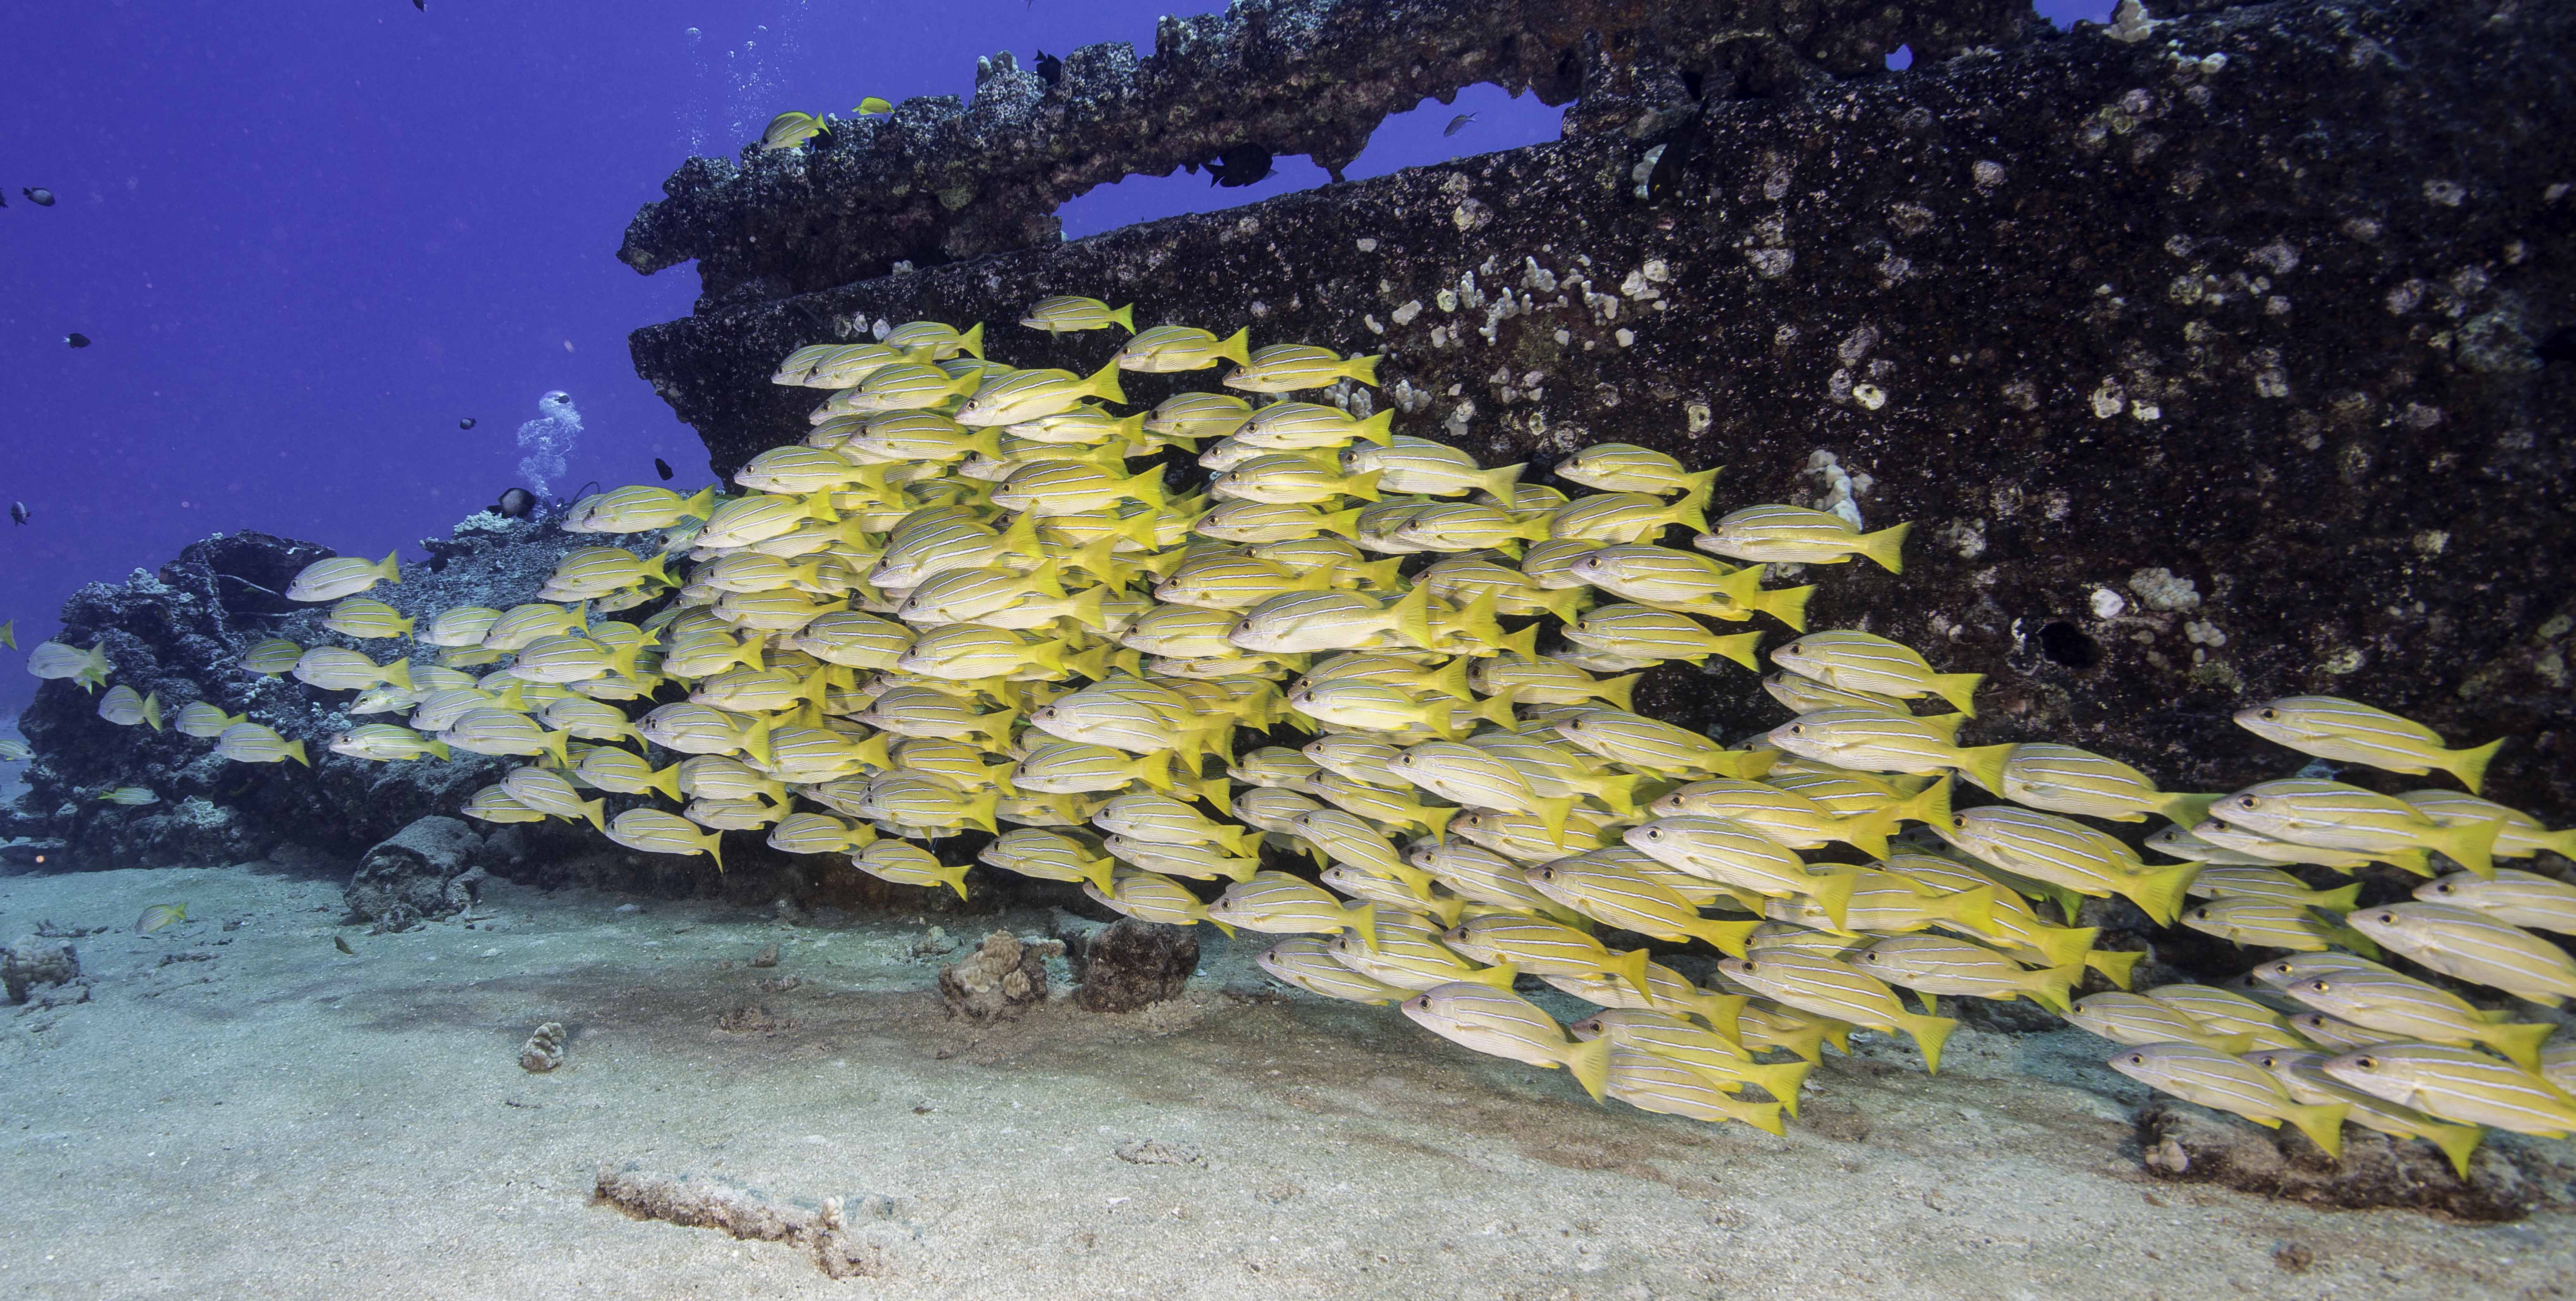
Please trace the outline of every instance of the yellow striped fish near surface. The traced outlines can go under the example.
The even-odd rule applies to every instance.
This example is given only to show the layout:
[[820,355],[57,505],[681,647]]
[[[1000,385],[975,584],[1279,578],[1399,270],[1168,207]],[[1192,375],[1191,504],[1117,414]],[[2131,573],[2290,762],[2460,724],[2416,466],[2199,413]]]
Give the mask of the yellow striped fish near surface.
[[2501,820],[2450,826],[2430,820],[2401,800],[2347,784],[2310,778],[2294,778],[2262,783],[2227,796],[2211,806],[2211,817],[2235,827],[2290,843],[2363,854],[2422,875],[2433,875],[2425,859],[2426,850],[2438,850],[2480,877],[2493,876],[2492,847],[2501,829]]

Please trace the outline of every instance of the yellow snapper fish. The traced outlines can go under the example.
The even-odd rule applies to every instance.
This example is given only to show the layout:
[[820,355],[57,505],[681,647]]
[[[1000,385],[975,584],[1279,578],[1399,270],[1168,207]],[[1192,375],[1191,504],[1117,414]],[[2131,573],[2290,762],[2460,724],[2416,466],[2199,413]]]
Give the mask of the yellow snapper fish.
[[1729,954],[1743,955],[1747,936],[1761,923],[1703,918],[1690,900],[1674,890],[1638,872],[1576,856],[1526,869],[1526,876],[1535,890],[1606,925],[1671,942],[1699,939]]
[[2403,793],[2398,797],[2428,819],[2450,826],[2494,821],[2500,824],[2492,855],[2504,858],[2529,857],[2543,850],[2576,859],[2576,828],[2552,831],[2529,814],[2474,795],[2444,790],[2422,790]]
[[1249,364],[1248,328],[1221,339],[1208,330],[1178,325],[1160,325],[1132,334],[1113,359],[1121,369],[1146,373],[1174,373],[1208,368],[1221,360],[1232,360],[1238,365]]
[[1378,489],[1387,493],[1424,494],[1443,498],[1481,491],[1507,500],[1527,467],[1521,464],[1486,470],[1468,453],[1443,443],[1398,434],[1388,445],[1350,447],[1341,457],[1345,470],[1354,474],[1376,472]]
[[1634,492],[1661,495],[1676,493],[1705,495],[1724,466],[1694,473],[1686,471],[1678,461],[1666,454],[1628,443],[1595,444],[1555,464],[1553,472],[1561,478],[1605,492]]
[[886,366],[902,362],[925,363],[936,359],[923,349],[901,347],[886,343],[861,342],[830,348],[811,361],[801,378],[804,387],[840,390],[859,386],[871,375]]
[[627,794],[659,793],[669,800],[677,801],[682,797],[677,784],[678,765],[656,770],[644,759],[631,751],[609,746],[597,746],[585,752],[573,771],[583,782],[600,789]]
[[303,602],[332,601],[366,591],[380,581],[400,583],[397,553],[389,553],[381,562],[369,562],[353,557],[337,557],[314,562],[300,571],[290,583],[285,594],[288,599]]
[[2432,903],[2407,903],[2367,909],[2346,915],[2345,923],[2384,946],[2436,972],[2486,985],[2547,1006],[2557,1006],[2576,992],[2576,959],[2550,940],[2483,913]]
[[1315,454],[1281,452],[1256,455],[1211,478],[1209,488],[1211,497],[1279,504],[1332,503],[1345,496],[1371,502],[1378,499],[1378,475],[1374,472],[1342,473],[1331,458]]
[[31,675],[44,680],[73,680],[89,691],[103,685],[113,670],[100,646],[79,650],[55,641],[41,643],[27,653],[26,668]]
[[519,824],[543,822],[547,815],[520,804],[498,786],[483,787],[469,798],[461,810],[464,816],[498,824]]
[[1579,748],[1608,761],[1645,772],[1678,777],[1724,777],[1752,779],[1761,777],[1777,759],[1777,751],[1728,750],[1705,736],[1682,727],[1618,710],[1584,710],[1556,724],[1556,733]]
[[1088,883],[1084,887],[1085,894],[1096,902],[1123,915],[1145,921],[1185,926],[1207,921],[1231,937],[1235,930],[1231,922],[1211,916],[1210,909],[1184,886],[1160,874],[1123,867],[1115,872],[1110,888]]
[[322,623],[327,628],[358,639],[380,639],[406,635],[414,629],[415,620],[401,616],[391,605],[370,598],[352,597],[336,602]]
[[2316,890],[2291,873],[2266,865],[2232,864],[2195,860],[2204,863],[2187,888],[2187,895],[2217,899],[2254,898],[2276,903],[2341,912],[2355,907],[2360,887],[2358,882],[2330,890]]
[[2323,1071],[2330,1054],[2276,1047],[2249,1054],[2244,1059],[2272,1074],[2295,1101],[2311,1105],[2345,1105],[2348,1122],[2396,1137],[2425,1139],[2443,1152],[2463,1181],[2469,1178],[2469,1160],[2485,1134],[2481,1126],[2445,1124],[2427,1114],[2346,1085]]
[[1293,987],[1328,998],[1374,1005],[1395,1003],[1411,995],[1408,988],[1385,983],[1355,971],[1334,959],[1329,942],[1317,935],[1300,935],[1281,941],[1255,956],[1255,964],[1273,977]]
[[1802,758],[1863,772],[1887,772],[1931,775],[1947,770],[1959,771],[1989,790],[1999,790],[2012,745],[1961,747],[1952,739],[1956,732],[1926,720],[1855,708],[1817,710],[1771,730],[1765,739],[1783,751]]
[[914,361],[897,361],[874,368],[856,388],[841,389],[807,417],[815,425],[849,414],[927,410],[971,395],[985,382],[979,371],[954,376],[937,365]]
[[1796,713],[1802,714],[1837,708],[1861,708],[1902,715],[1910,714],[1911,710],[1905,701],[1865,693],[1848,691],[1796,674],[1783,671],[1764,678],[1763,685],[1766,693]]
[[2438,769],[2453,774],[2473,795],[2481,789],[2487,768],[2503,739],[2472,748],[2450,749],[2435,731],[2402,717],[2358,702],[2330,696],[2295,696],[2275,699],[2237,712],[2234,720],[2247,730],[2303,753],[2334,761],[2359,763],[2395,773],[2422,774]]
[[311,764],[302,739],[288,741],[273,729],[257,723],[243,722],[227,728],[215,738],[214,753],[229,760],[250,763],[273,763],[291,759],[309,768]]
[[762,131],[760,147],[764,152],[793,148],[825,132],[826,124],[814,115],[798,111],[787,111],[774,116]]
[[1762,571],[1759,565],[1733,569],[1702,556],[1661,546],[1639,544],[1609,546],[1580,554],[1572,561],[1568,572],[1581,581],[1628,601],[1731,619],[1747,618],[1755,612],[1770,614],[1796,631],[1804,631],[1805,610],[1814,589],[1810,586],[1766,591],[1761,585]]
[[1440,935],[1443,945],[1488,966],[1512,965],[1523,973],[1545,977],[1558,974],[1591,977],[1611,977],[1623,980],[1641,995],[1651,997],[1652,989],[1648,975],[1649,955],[1644,948],[1614,952],[1587,933],[1542,917],[1492,913],[1466,918]]
[[98,796],[100,801],[131,807],[141,807],[159,802],[160,797],[148,788],[133,786],[112,788]]
[[1597,1102],[1605,1096],[1613,1043],[1607,1037],[1585,1041],[1570,1038],[1563,1027],[1536,1006],[1514,994],[1482,984],[1462,981],[1438,986],[1409,997],[1399,1006],[1407,1017],[1444,1038],[1481,1053],[1553,1069],[1564,1067]]
[[150,934],[174,924],[188,920],[185,904],[162,904],[146,908],[138,917],[135,928],[139,934]]
[[687,855],[703,853],[713,859],[719,871],[723,870],[720,832],[702,829],[682,816],[661,809],[637,808],[622,812],[609,822],[605,830],[608,838],[623,846],[643,852]]
[[1946,674],[1935,672],[1924,658],[1911,648],[1874,634],[1847,630],[1825,630],[1806,633],[1769,655],[1780,667],[1842,689],[1904,699],[1937,695],[1971,718],[1975,715],[1974,690],[1985,680],[1983,674]]
[[1251,411],[1234,435],[1250,446],[1273,451],[1340,448],[1359,441],[1384,446],[1392,444],[1391,422],[1395,411],[1392,407],[1365,417],[1354,417],[1337,406],[1284,400]]
[[1837,813],[1805,795],[1766,783],[1713,777],[1682,786],[1655,798],[1649,809],[1658,817],[1697,815],[1726,819],[1792,848],[1815,848],[1834,842],[1849,844],[1874,858],[1885,858],[1888,838],[1897,832],[1901,818],[1914,811],[1927,815],[1917,820],[1931,821],[1947,817],[1947,778],[1934,784],[1940,788],[1936,811],[1930,803],[1907,806],[1893,803],[1850,814]]
[[1429,589],[1419,586],[1382,607],[1359,594],[1334,591],[1285,593],[1265,599],[1244,613],[1227,634],[1229,642],[1240,649],[1275,654],[1351,649],[1387,644],[1427,647],[1433,643]]
[[2535,1072],[2469,1048],[2421,1043],[2391,1043],[2364,1048],[2328,1060],[2320,1067],[2328,1076],[2348,1086],[2448,1121],[2549,1137],[2576,1137],[2576,1098]]
[[1997,952],[1970,941],[1935,935],[1898,935],[1876,941],[1853,958],[1852,965],[1891,984],[1915,990],[1922,995],[1972,996],[2003,1000],[2023,997],[2062,1017],[2072,1010],[2068,992],[2086,973],[2081,962],[2055,968],[2030,969]]
[[1114,325],[1133,334],[1132,305],[1112,309],[1102,300],[1087,297],[1062,295],[1044,298],[1032,305],[1018,323],[1025,327],[1042,330],[1054,335],[1102,329]]
[[882,341],[886,346],[902,349],[930,348],[934,359],[944,360],[961,354],[980,359],[984,356],[983,326],[981,322],[962,332],[947,323],[926,320],[909,322],[894,328]]
[[[835,450],[801,445],[789,445],[762,452],[734,473],[734,482],[747,489],[776,494],[800,495],[832,490],[864,489],[868,495],[882,499],[888,490],[883,469],[859,464]],[[650,569],[624,570],[629,582],[643,576],[667,583],[655,561]],[[567,568],[596,558],[590,553],[575,553],[562,563]],[[593,576],[592,582],[620,571],[607,569]],[[565,570],[559,566],[558,579]]]
[[1253,409],[1246,400],[1230,394],[1185,392],[1164,400],[1149,413],[1144,428],[1149,432],[1169,437],[1198,440],[1221,439],[1237,433],[1251,417]]
[[564,773],[550,769],[524,766],[511,769],[500,784],[504,792],[524,806],[552,816],[589,821],[596,830],[606,831],[605,799],[584,801]]
[[579,630],[585,625],[587,610],[579,605],[568,607],[547,603],[529,603],[513,607],[489,623],[480,644],[484,649],[513,653],[540,638]]
[[1754,958],[1720,958],[1717,968],[1735,982],[1796,1009],[1912,1038],[1924,1055],[1928,1072],[1937,1073],[1942,1045],[1958,1023],[1952,1018],[1910,1012],[1889,984],[1839,959],[1793,951],[1767,950]]
[[451,758],[450,747],[409,728],[385,724],[364,724],[334,735],[325,745],[333,753],[374,761],[412,760],[433,757],[443,760]]
[[427,628],[418,633],[417,640],[429,645],[447,648],[479,647],[492,626],[502,617],[503,611],[486,607],[457,607],[443,611],[432,618]]
[[2457,995],[2393,971],[2352,970],[2323,973],[2291,981],[2280,988],[2302,1003],[2351,1024],[2385,1033],[2389,1039],[2487,1048],[2522,1066],[2537,1069],[2541,1045],[2558,1028],[2551,1023],[2500,1024]]
[[172,725],[174,729],[186,735],[203,739],[212,739],[234,724],[246,721],[246,715],[227,715],[219,707],[204,701],[193,701],[182,707]]
[[1275,503],[1236,499],[1219,503],[1193,521],[1192,530],[1198,536],[1231,542],[1258,543],[1300,540],[1328,535],[1347,538],[1355,534],[1361,508],[1328,513],[1313,505],[1298,503]]
[[562,527],[566,532],[618,534],[671,528],[685,520],[703,520],[713,510],[717,495],[712,485],[686,498],[668,489],[650,485],[629,485],[587,499],[587,505],[570,513]]
[[2201,819],[2221,795],[2168,793],[2158,790],[2151,779],[2124,763],[2074,747],[2050,743],[2015,744],[2002,767],[1999,794],[2014,801],[2053,812],[2091,816],[2126,822],[2142,821],[2152,812],[2186,828]]
[[1085,462],[1053,459],[1024,462],[989,497],[994,505],[1042,518],[1067,515],[1108,507],[1120,501],[1133,501],[1154,509],[1172,504],[1165,486],[1163,466],[1152,465],[1132,475]]
[[1780,1113],[1795,1114],[1798,1091],[1812,1066],[1805,1061],[1766,1065],[1753,1058],[1744,1046],[1717,1032],[1699,1027],[1672,1013],[1652,1008],[1611,1008],[1567,1027],[1571,1036],[1581,1040],[1608,1039],[1614,1046],[1609,1093],[1615,1098],[1636,1090],[1622,1087],[1622,1066],[1634,1074],[1633,1058],[1642,1058],[1690,1073],[1704,1084],[1730,1090],[1748,1084],[1763,1088],[1776,1102],[1758,1105],[1727,1097],[1724,1103],[1703,1100],[1701,1106],[1722,1115],[1698,1115],[1696,1111],[1679,1111],[1703,1119],[1740,1119],[1776,1133]]
[[1569,641],[1639,658],[1673,660],[1702,665],[1712,656],[1724,657],[1749,669],[1756,667],[1753,654],[1763,635],[1758,632],[1724,635],[1713,634],[1690,615],[1643,605],[1620,603],[1596,607],[1562,630]]
[[916,886],[944,886],[954,891],[961,901],[969,897],[965,881],[968,866],[943,864],[930,852],[901,840],[878,840],[848,861],[861,871],[896,884]]
[[1699,549],[1730,558],[1759,563],[1829,564],[1846,562],[1855,555],[1865,556],[1890,572],[1902,572],[1902,546],[1912,526],[1910,522],[1868,534],[1836,514],[1785,505],[1764,505],[1740,509],[1719,519],[1710,531],[1692,540]]
[[1616,711],[1632,712],[1636,674],[1601,681],[1579,668],[1557,661],[1507,655],[1478,660],[1470,670],[1473,689],[1482,694],[1507,698],[1516,703],[1588,705],[1596,701]]
[[156,695],[144,695],[125,685],[119,685],[108,690],[100,699],[97,715],[108,722],[122,726],[148,725],[155,732],[163,730],[161,709]]
[[1327,387],[1344,378],[1375,386],[1380,355],[1344,357],[1329,349],[1307,344],[1274,344],[1253,351],[1245,362],[1223,376],[1224,387],[1253,392],[1280,393]]
[[[1667,526],[1680,525],[1696,533],[1706,529],[1702,497],[1693,493],[1669,503],[1650,493],[1608,493],[1572,500],[1545,510],[1549,537],[1593,539],[1609,545],[1633,545],[1650,543],[1661,537]],[[1519,485],[1515,493],[1528,494],[1546,491],[1533,485]]]
[[2117,838],[2062,817],[2008,805],[1994,805],[1956,812],[1933,830],[1954,847],[1996,867],[2092,897],[2119,895],[2130,899],[2159,924],[2172,925],[2184,899],[2186,888],[2202,865],[2190,862],[2168,867],[2149,867]]
[[546,730],[527,715],[496,708],[477,708],[466,711],[439,733],[437,739],[453,748],[488,755],[522,755],[551,754],[559,765],[570,767],[566,733]]
[[2189,983],[2177,983],[2152,987],[2145,995],[2150,999],[2175,1010],[2211,1032],[2224,1036],[2243,1034],[2257,1048],[2303,1048],[2307,1045],[2289,1029],[2283,1012],[2234,990]]
[[379,665],[359,652],[335,647],[319,647],[305,651],[292,670],[293,676],[311,686],[327,691],[360,690],[382,684],[408,688],[412,685],[408,659],[398,659],[389,664]]
[[2491,849],[2501,827],[2500,821],[2450,826],[2429,820],[2401,800],[2347,784],[2317,779],[2295,778],[2263,783],[2226,796],[2209,809],[2213,819],[2277,840],[2363,854],[2422,875],[2432,875],[2425,858],[2426,850],[2439,850],[2471,872],[2485,878],[2494,875]]
[[2419,886],[2413,893],[2417,900],[2467,909],[2512,925],[2576,935],[2576,885],[2535,873],[2500,868],[2493,878],[2483,879],[2469,873],[2450,874]]
[[2091,994],[2077,1001],[2065,1017],[2079,1028],[2122,1045],[2141,1046],[2162,1043],[2189,1043],[2227,1054],[2241,1054],[2255,1049],[2251,1036],[2243,1033],[2227,1034],[2212,1030],[2175,1008],[2141,995],[2121,992]]
[[1679,872],[1764,898],[1804,897],[1813,899],[1835,931],[1847,931],[1847,909],[1862,878],[1852,868],[1833,865],[1810,866],[1785,846],[1726,819],[1685,815],[1660,818],[1626,829],[1621,838],[1627,846]]
[[1113,860],[1093,846],[1066,833],[1021,826],[994,838],[978,854],[979,862],[1034,879],[1087,883],[1104,892],[1113,886],[1115,867]]
[[1116,403],[1126,402],[1114,361],[1086,377],[1058,369],[1020,370],[976,386],[954,417],[963,427],[1008,426],[1074,410],[1088,397]]
[[2108,1063],[2122,1074],[2188,1101],[2241,1116],[2272,1129],[2290,1122],[2330,1157],[2339,1156],[2346,1107],[2340,1104],[2313,1105],[2296,1102],[2273,1074],[2234,1055],[2191,1043],[2157,1043],[2126,1049]]

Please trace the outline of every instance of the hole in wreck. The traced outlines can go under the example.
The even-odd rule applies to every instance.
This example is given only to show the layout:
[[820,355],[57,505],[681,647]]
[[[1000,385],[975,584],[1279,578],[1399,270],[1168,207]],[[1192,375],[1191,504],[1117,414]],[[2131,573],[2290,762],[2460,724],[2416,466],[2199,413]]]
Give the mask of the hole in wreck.
[[[1560,138],[1567,105],[1545,106],[1533,93],[1514,96],[1500,86],[1486,83],[1462,88],[1448,105],[1427,97],[1415,107],[1381,120],[1359,157],[1344,171],[1347,179],[1360,179]],[[1331,177],[1308,157],[1282,154],[1272,158],[1273,174],[1246,187],[1217,186],[1206,167],[1196,174],[1184,170],[1165,176],[1138,174],[1086,191],[1058,208],[1064,239],[1077,239],[1133,224],[1183,214],[1220,211],[1326,185]]]
[[2097,641],[2070,622],[2061,620],[2048,623],[2037,630],[2036,639],[2041,652],[2049,661],[2075,668],[2089,668],[2098,663],[2101,657],[2101,649]]

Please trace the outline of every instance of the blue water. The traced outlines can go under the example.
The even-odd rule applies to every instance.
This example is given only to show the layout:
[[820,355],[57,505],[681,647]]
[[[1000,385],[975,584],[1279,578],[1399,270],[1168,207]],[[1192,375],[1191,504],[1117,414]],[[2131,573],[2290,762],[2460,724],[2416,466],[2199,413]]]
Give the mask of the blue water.
[[[631,371],[625,333],[688,313],[697,281],[685,268],[641,278],[613,257],[624,226],[683,156],[734,153],[778,110],[845,111],[864,95],[972,94],[975,57],[1002,48],[1033,58],[1111,39],[1149,49],[1160,4],[1131,0],[964,0],[936,5],[634,1],[613,6],[388,0],[15,4],[0,44],[0,195],[0,500],[25,500],[34,522],[0,530],[0,619],[16,619],[22,646],[49,636],[60,600],[80,583],[158,564],[216,530],[261,529],[374,555],[439,532],[521,480],[516,432],[549,390],[568,392],[584,427],[556,487],[650,480],[656,456],[695,476],[705,461],[695,437]],[[1350,175],[1359,177],[1554,136],[1559,112],[1486,86],[1389,121]],[[1322,183],[1306,159],[1281,158],[1279,176],[1249,190],[1217,191],[1203,177],[1139,178],[1076,199],[1064,212],[1069,237]],[[2041,8],[2062,21],[2106,14],[2109,5],[2052,0]],[[0,710],[15,713],[35,683],[0,673]],[[18,193],[41,185],[59,200],[40,209]],[[1467,110],[1480,118],[1451,138],[1441,128]]]

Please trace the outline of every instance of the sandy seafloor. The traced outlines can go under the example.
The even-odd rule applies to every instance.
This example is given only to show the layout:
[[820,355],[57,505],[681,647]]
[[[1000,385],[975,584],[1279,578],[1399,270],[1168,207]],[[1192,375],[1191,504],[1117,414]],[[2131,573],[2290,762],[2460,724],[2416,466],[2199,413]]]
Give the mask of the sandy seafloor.
[[[950,1020],[936,996],[923,918],[820,915],[792,925],[761,910],[492,885],[476,920],[381,937],[341,928],[341,874],[258,865],[0,879],[0,931],[109,926],[76,942],[94,997],[78,1006],[0,1011],[0,1294],[12,1297],[1722,1297],[2429,1297],[2563,1295],[2576,1275],[2576,1216],[2479,1227],[2408,1212],[2329,1212],[2149,1178],[2139,1170],[2128,1118],[2142,1091],[2099,1065],[2108,1047],[2078,1032],[2012,1037],[1961,1031],[1935,1079],[1883,1040],[1825,1061],[1787,1138],[1591,1105],[1567,1077],[1454,1049],[1386,1009],[1276,993],[1248,963],[1255,943],[1210,941],[1189,996],[1128,1017],[1090,1015],[1061,1000],[999,1027]],[[884,1247],[885,1277],[831,1281],[803,1248],[632,1218],[590,1196],[602,1164],[723,1178],[791,1202],[847,1197],[856,1233]],[[572,1027],[569,1066],[529,1075],[515,1058],[531,1027],[550,1018]],[[1144,1138],[1198,1153],[1195,1164],[1134,1164],[1114,1149]],[[142,907],[186,901],[192,921],[146,938],[130,929]],[[768,1033],[720,1030],[719,1017],[749,1004],[788,1024]],[[2314,1257],[2305,1273],[2275,1263],[2292,1244]],[[773,970],[745,962],[772,942],[783,951]]]

